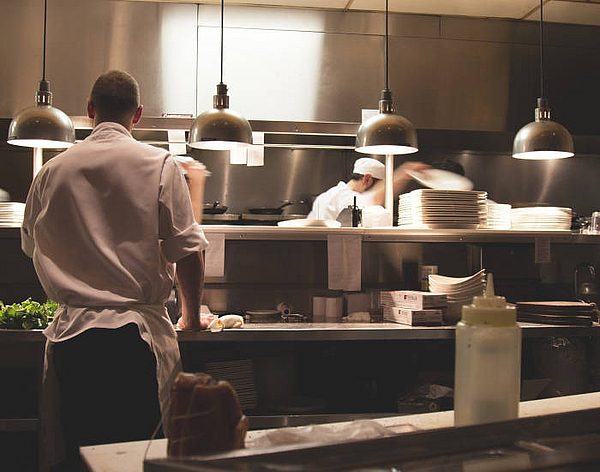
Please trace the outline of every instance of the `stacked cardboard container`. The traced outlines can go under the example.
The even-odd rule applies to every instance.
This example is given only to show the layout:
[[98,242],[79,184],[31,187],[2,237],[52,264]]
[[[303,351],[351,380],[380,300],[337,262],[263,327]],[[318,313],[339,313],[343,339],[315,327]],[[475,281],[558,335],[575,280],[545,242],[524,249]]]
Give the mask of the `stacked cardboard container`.
[[443,315],[447,302],[446,294],[426,292],[422,291],[382,291],[380,294],[380,301],[383,311],[383,317],[384,321],[392,322],[414,326],[423,325],[441,325],[443,320]]

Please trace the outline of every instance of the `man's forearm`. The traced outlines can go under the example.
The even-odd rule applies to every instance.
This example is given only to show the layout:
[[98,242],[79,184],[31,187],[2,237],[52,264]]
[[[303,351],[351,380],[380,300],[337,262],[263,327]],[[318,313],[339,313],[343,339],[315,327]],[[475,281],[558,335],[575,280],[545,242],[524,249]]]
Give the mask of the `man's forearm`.
[[204,260],[202,252],[195,252],[178,261],[176,265],[176,274],[182,302],[182,317],[185,325],[193,329],[200,329],[200,323],[199,315],[204,279]]

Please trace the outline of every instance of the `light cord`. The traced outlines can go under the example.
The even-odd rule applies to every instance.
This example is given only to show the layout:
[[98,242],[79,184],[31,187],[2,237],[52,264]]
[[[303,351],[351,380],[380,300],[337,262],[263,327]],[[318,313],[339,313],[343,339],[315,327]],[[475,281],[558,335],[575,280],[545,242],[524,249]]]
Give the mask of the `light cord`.
[[540,98],[544,98],[544,79],[543,58],[543,0],[540,0]]
[[389,90],[389,68],[388,63],[389,59],[388,32],[388,0],[386,0],[385,5],[385,90]]
[[223,40],[224,20],[223,21],[224,13],[224,0],[221,0],[221,53],[220,62],[221,70],[220,83],[223,83]]
[[43,69],[42,80],[45,81],[46,73],[46,34],[47,12],[47,0],[44,0],[44,18],[43,39]]

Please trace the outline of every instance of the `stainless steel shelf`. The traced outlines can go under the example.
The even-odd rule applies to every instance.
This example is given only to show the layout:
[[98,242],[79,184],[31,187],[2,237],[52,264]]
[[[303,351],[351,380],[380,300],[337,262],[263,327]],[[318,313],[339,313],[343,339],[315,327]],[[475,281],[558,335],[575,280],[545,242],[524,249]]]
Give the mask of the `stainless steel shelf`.
[[[270,134],[278,134],[311,135],[350,136],[355,137],[360,123],[344,122],[297,121],[253,120],[248,120],[253,130]],[[136,130],[153,130],[157,131],[180,130],[189,130],[195,118],[168,117],[147,117],[143,116],[140,121],[135,127]],[[92,129],[92,120],[86,116],[70,116],[73,124],[76,129]]]

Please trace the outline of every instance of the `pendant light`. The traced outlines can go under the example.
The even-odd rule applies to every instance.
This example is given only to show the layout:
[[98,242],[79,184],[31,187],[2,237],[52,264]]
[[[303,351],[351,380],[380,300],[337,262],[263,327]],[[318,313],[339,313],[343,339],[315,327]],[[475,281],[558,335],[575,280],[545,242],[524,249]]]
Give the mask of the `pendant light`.
[[371,117],[362,123],[358,130],[356,140],[356,151],[369,154],[386,155],[408,154],[418,152],[416,132],[411,122],[407,119],[394,113],[394,106],[388,80],[389,73],[388,32],[388,0],[386,0],[385,7],[385,87],[382,91],[379,103],[379,113]]
[[221,0],[221,79],[217,87],[217,94],[213,96],[213,109],[204,112],[197,117],[191,127],[189,135],[189,144],[191,148],[217,150],[229,150],[248,147],[252,144],[252,132],[249,122],[238,113],[229,109],[229,97],[227,93],[227,86],[223,82],[223,32],[224,0]]
[[549,101],[544,96],[543,49],[543,0],[540,0],[540,96],[537,100],[537,107],[535,111],[535,121],[529,123],[519,130],[514,139],[513,146],[513,157],[519,159],[542,160],[566,158],[574,155],[573,140],[567,129],[558,123],[551,120],[550,115]]
[[49,83],[46,79],[46,35],[47,13],[47,0],[44,0],[43,60],[43,73],[36,96],[35,106],[27,108],[19,112],[10,123],[7,142],[14,145],[41,149],[46,148],[58,149],[69,147],[75,143],[75,133],[73,125],[70,119],[64,112],[52,106],[52,93],[49,87]]

